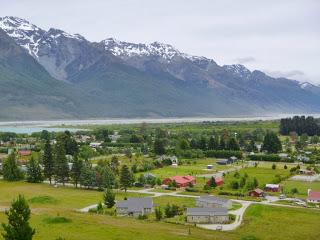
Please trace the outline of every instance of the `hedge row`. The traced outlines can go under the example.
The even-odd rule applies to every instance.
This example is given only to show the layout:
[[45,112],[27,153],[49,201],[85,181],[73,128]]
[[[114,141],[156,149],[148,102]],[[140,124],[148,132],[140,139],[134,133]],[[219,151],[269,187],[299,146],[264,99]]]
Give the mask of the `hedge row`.
[[238,157],[236,158],[241,159],[243,156],[241,151],[222,150],[210,150],[205,152],[206,157],[224,158],[229,158],[233,156]]

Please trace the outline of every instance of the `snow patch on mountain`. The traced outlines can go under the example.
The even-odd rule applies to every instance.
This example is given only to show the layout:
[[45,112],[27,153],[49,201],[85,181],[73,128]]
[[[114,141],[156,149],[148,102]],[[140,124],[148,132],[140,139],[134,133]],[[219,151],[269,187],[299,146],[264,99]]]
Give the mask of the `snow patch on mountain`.
[[106,50],[111,52],[113,55],[125,58],[138,57],[153,56],[157,56],[163,58],[169,62],[175,57],[180,57],[194,61],[199,61],[210,60],[206,58],[199,56],[195,56],[180,52],[180,51],[171,45],[159,42],[155,42],[148,44],[136,43],[132,43],[121,41],[113,38],[109,38],[102,41]]

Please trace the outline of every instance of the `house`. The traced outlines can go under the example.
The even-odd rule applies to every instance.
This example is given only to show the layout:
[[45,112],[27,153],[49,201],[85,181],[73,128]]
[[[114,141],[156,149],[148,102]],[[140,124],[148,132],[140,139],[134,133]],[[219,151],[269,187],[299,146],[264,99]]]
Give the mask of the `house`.
[[102,143],[100,142],[92,142],[89,144],[91,148],[95,148],[95,149],[100,147]]
[[32,153],[32,151],[30,150],[19,150],[18,153],[19,156],[30,156]]
[[255,189],[249,192],[249,196],[254,197],[264,197],[264,191],[258,188]]
[[231,164],[231,161],[228,159],[218,159],[216,162],[217,164],[222,165],[226,165]]
[[108,136],[111,140],[112,143],[116,143],[118,140],[119,139],[121,138],[121,134],[120,136],[116,130],[114,133],[114,134]]
[[187,208],[187,215],[186,213],[188,223],[204,223],[220,224],[227,223],[229,220],[228,209],[226,208]]
[[281,153],[277,155],[282,159],[284,159],[288,158],[288,154],[286,153]]
[[231,163],[235,163],[238,159],[237,157],[233,156],[232,155],[229,159]]
[[153,207],[154,207],[153,203],[153,199],[151,197],[147,197],[145,198],[128,198],[128,200],[120,201],[119,200],[116,204],[116,209],[117,215],[127,215],[136,217],[148,214],[153,212]]
[[316,174],[316,172],[312,170],[302,169],[300,169],[299,172],[299,174],[305,175],[312,176]]
[[200,197],[196,199],[196,205],[197,207],[208,208],[227,208],[227,209],[232,207],[232,203],[231,200],[227,199],[219,198],[214,196],[206,195],[204,196],[200,196]]
[[[220,177],[215,177],[215,181],[217,186],[219,186],[223,185],[224,182],[222,178]],[[207,185],[210,186],[211,186],[211,178],[208,182],[207,180]]]
[[307,201],[311,203],[320,203],[320,191],[313,191],[310,189],[308,189],[308,196]]
[[310,158],[306,156],[300,155],[298,155],[297,158],[298,161],[305,162],[309,162],[310,160]]
[[265,191],[272,192],[279,192],[280,190],[280,185],[278,184],[266,184],[265,189]]
[[163,180],[163,184],[169,185],[171,182],[175,181],[178,188],[179,187],[186,187],[190,185],[191,183],[192,185],[196,184],[196,179],[192,176],[172,176],[174,177],[167,178]]

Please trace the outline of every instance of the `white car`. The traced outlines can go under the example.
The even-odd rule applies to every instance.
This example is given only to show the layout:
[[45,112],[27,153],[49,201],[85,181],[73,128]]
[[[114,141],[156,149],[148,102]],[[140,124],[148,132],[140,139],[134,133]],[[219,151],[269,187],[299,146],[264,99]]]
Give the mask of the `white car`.
[[220,225],[216,227],[216,230],[220,230],[221,231],[223,227]]

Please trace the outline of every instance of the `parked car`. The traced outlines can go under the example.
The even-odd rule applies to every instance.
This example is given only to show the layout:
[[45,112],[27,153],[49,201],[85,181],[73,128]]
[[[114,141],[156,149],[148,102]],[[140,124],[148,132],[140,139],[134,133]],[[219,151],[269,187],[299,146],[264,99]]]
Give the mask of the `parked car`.
[[279,199],[285,199],[286,197],[286,195],[284,194],[280,194]]
[[220,225],[216,227],[217,228],[215,229],[220,231],[224,228]]

